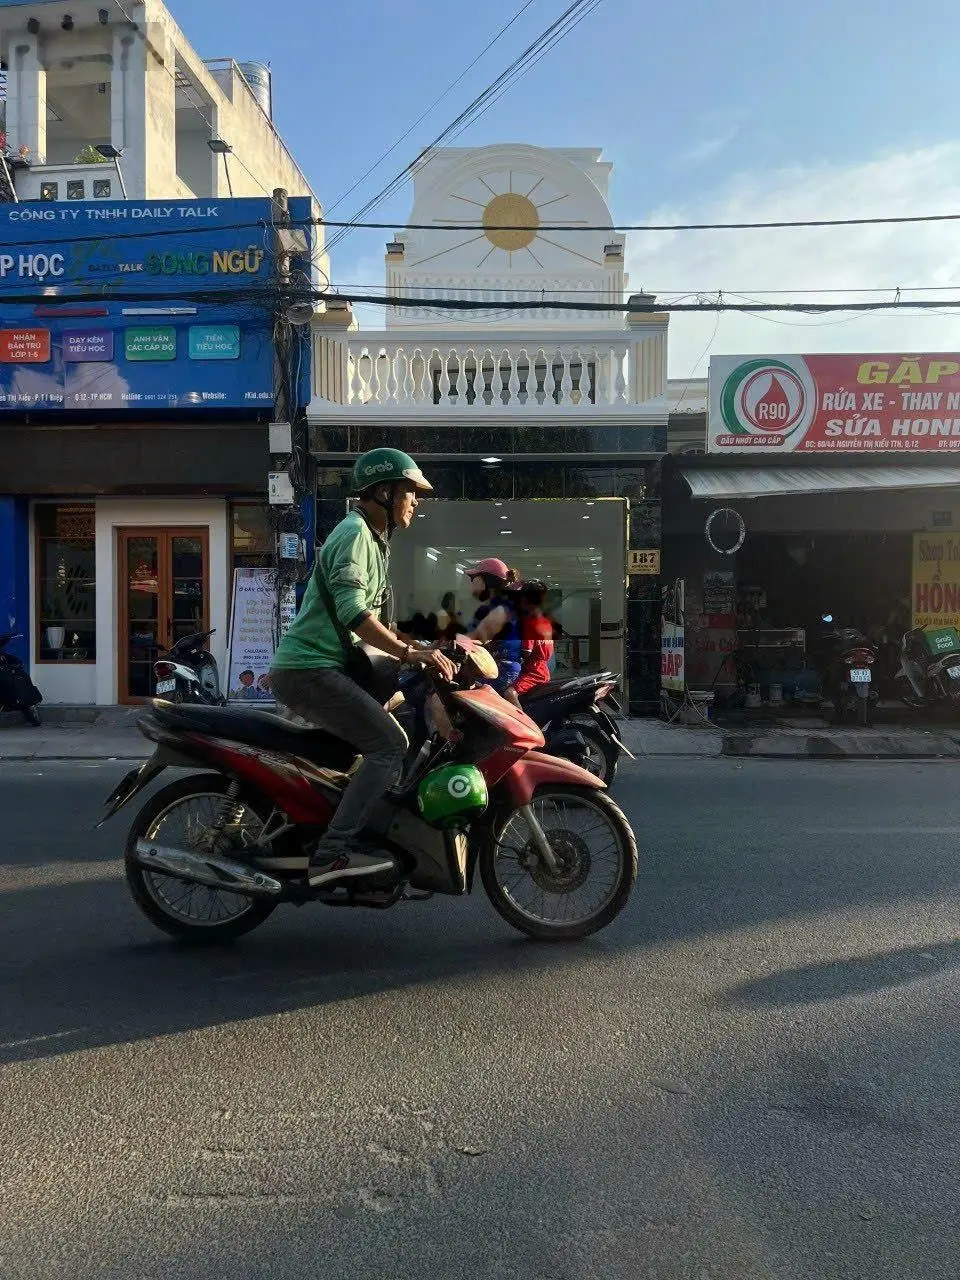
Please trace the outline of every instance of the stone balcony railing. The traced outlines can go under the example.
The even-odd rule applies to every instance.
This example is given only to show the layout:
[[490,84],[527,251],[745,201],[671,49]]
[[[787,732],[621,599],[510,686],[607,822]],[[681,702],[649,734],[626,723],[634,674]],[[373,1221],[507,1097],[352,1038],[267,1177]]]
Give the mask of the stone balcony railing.
[[581,420],[621,419],[627,414],[635,423],[666,421],[666,316],[651,315],[629,329],[598,333],[533,333],[496,337],[496,330],[442,333],[417,330],[331,333],[318,328],[314,333],[313,388],[309,415],[312,421],[362,421],[408,419],[512,420],[571,417]]
[[122,200],[122,194],[116,168],[112,162],[106,161],[102,164],[33,165],[29,168],[15,167],[14,183],[18,199],[25,202],[83,200]]

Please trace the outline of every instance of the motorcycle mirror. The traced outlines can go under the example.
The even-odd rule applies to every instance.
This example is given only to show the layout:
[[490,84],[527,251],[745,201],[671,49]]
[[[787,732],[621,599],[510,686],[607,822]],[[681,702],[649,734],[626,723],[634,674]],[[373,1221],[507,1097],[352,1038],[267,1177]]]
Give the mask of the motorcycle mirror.
[[834,619],[832,614],[826,613],[821,615],[821,620],[825,623],[832,623]]

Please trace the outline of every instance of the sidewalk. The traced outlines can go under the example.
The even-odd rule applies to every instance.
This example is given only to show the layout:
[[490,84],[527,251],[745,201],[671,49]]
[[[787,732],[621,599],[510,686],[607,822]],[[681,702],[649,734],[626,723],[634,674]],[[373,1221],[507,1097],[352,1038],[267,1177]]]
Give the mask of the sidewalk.
[[682,755],[805,759],[818,758],[907,759],[960,757],[960,728],[897,726],[889,725],[866,729],[836,728],[812,718],[809,724],[794,726],[776,724],[734,728],[703,725],[691,727],[652,720],[633,720],[622,723],[622,738],[626,746],[638,756]]
[[[801,727],[767,726],[723,730],[711,725],[692,727],[672,725],[653,719],[634,719],[621,722],[622,741],[640,759],[654,757],[707,757],[912,759],[960,757],[960,729],[880,727],[860,730],[831,728],[815,723]],[[16,716],[0,716],[0,760],[143,760],[153,749],[136,728],[138,708],[44,708],[44,724],[39,728],[28,727]]]

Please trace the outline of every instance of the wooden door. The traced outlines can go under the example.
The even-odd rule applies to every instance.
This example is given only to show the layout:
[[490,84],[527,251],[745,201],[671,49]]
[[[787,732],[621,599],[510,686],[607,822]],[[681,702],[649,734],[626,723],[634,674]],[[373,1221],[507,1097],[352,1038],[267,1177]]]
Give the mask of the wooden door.
[[126,528],[118,530],[119,600],[118,618],[119,696],[122,703],[136,703],[154,695],[153,665],[157,657],[185,636],[209,628],[209,532],[207,528]]

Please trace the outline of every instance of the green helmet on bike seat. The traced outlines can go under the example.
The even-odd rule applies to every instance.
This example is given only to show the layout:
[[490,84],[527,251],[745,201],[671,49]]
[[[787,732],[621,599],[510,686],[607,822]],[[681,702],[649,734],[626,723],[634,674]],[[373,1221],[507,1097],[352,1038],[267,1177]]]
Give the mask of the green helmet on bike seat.
[[408,482],[413,484],[418,492],[432,492],[432,486],[426,479],[416,462],[406,453],[395,448],[383,447],[368,451],[358,458],[353,469],[351,487],[351,493],[358,495],[375,486],[383,484],[390,485]]

